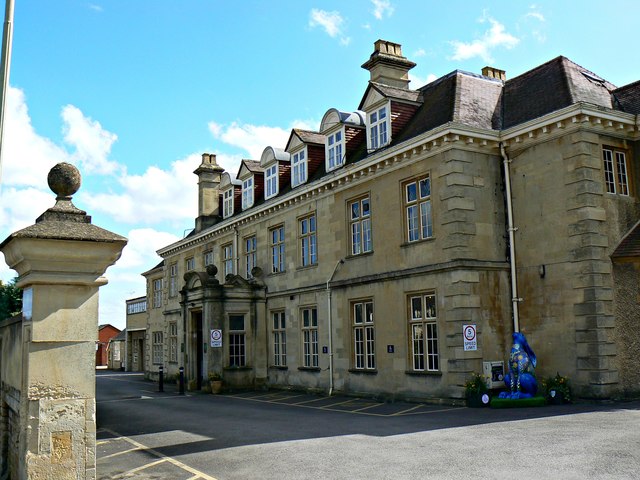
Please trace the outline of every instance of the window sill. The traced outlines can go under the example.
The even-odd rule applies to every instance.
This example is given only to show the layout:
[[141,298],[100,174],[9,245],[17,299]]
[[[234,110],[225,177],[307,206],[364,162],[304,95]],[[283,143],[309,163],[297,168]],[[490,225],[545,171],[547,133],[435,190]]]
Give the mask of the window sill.
[[406,241],[400,244],[400,247],[403,248],[410,247],[419,244],[430,242],[435,240],[435,235],[431,237],[414,241],[410,242]]
[[253,367],[249,366],[240,366],[242,367],[234,366],[227,366],[222,369],[226,372],[241,371],[248,371],[253,370]]
[[269,273],[268,275],[269,277],[273,277],[285,274],[286,272],[286,270],[281,270],[283,271],[273,272]]
[[442,372],[440,371],[416,371],[406,370],[405,373],[406,375],[417,376],[442,376]]
[[347,371],[350,373],[356,374],[373,375],[377,375],[378,373],[377,369],[357,369],[351,368]]
[[318,367],[298,367],[298,370],[301,371],[316,372],[320,372],[322,368]]
[[358,254],[350,254],[345,257],[345,260],[350,260],[365,257],[373,255],[374,251],[372,249],[371,251]]
[[270,368],[268,369],[275,370],[280,370],[284,371],[288,370],[288,366],[277,366],[273,365],[268,367]]
[[312,268],[316,268],[318,265],[318,263],[316,263],[309,265],[305,266],[301,266],[297,267],[296,271],[307,270]]

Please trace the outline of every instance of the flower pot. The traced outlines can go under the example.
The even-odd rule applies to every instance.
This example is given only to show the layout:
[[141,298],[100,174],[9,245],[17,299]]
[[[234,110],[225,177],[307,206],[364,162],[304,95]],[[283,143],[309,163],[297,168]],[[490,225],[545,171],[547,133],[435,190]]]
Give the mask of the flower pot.
[[220,393],[222,389],[223,383],[221,380],[215,380],[210,382],[211,392],[213,394],[218,394]]

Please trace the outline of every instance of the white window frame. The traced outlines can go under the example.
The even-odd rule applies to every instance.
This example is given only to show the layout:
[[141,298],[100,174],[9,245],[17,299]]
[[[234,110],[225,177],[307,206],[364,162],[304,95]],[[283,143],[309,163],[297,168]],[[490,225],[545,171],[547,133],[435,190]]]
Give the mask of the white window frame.
[[440,362],[438,340],[437,311],[436,307],[437,301],[435,292],[428,292],[419,294],[410,295],[408,299],[409,321],[409,349],[411,370],[416,372],[427,371],[440,371]]
[[372,250],[371,208],[370,197],[368,195],[352,200],[348,202],[348,213],[350,237],[350,254],[353,256],[371,252]]
[[221,249],[223,258],[222,260],[225,279],[227,275],[235,273],[233,268],[234,262],[233,243],[228,243],[230,244],[223,245]]
[[308,156],[307,147],[304,147],[303,149],[291,155],[291,181],[292,187],[298,186],[307,182],[308,168]]
[[223,218],[227,218],[233,215],[234,211],[234,196],[235,190],[233,187],[229,189],[223,191]]
[[376,370],[375,349],[375,338],[374,315],[373,300],[369,299],[360,301],[352,302],[352,319],[353,341],[353,368],[357,370]]
[[152,279],[153,293],[153,308],[161,308],[162,304],[162,293],[163,295],[162,286],[162,279]]
[[169,362],[176,363],[178,358],[177,353],[177,322],[171,322],[168,324],[169,328],[168,336],[169,338]]
[[209,266],[214,264],[214,257],[213,250],[209,250],[203,253],[203,262],[205,267]]
[[286,356],[287,356],[286,345],[286,322],[285,311],[274,311],[272,314],[273,349],[273,365],[279,367],[286,367],[287,363]]
[[[239,314],[229,314],[229,326],[228,343],[229,347],[228,354],[228,367],[242,367],[246,366],[247,353],[246,350],[246,320],[245,315]],[[238,318],[242,318],[242,329],[236,328],[239,326],[234,324],[234,317],[237,321]]]
[[271,273],[275,274],[285,272],[286,263],[285,260],[285,229],[284,225],[280,225],[269,230],[270,245],[271,253]]
[[369,149],[372,150],[376,150],[389,144],[391,140],[390,133],[391,133],[390,122],[390,108],[388,103],[378,107],[367,115],[368,125],[367,133]]
[[177,294],[177,284],[178,268],[177,263],[172,263],[169,268],[169,297],[175,297]]
[[186,259],[185,263],[186,267],[186,271],[191,271],[195,270],[195,259],[194,257],[190,257]]
[[245,251],[244,250],[246,273],[246,278],[248,279],[252,278],[251,270],[256,266],[257,256],[257,238],[255,234],[244,239],[244,243]]
[[319,368],[318,335],[318,326],[317,307],[305,307],[300,310],[301,321],[300,322],[302,333],[302,343],[303,367],[310,368]]
[[300,265],[303,267],[317,265],[318,261],[317,250],[317,218],[315,213],[310,215],[303,217],[298,220],[298,229],[300,252]]
[[153,331],[152,334],[152,363],[155,365],[161,365],[163,362],[163,332],[159,331]]
[[250,177],[242,181],[242,209],[244,210],[248,209],[252,207],[254,203],[254,177],[250,175]]
[[268,199],[273,197],[277,195],[279,190],[278,173],[278,163],[273,164],[265,169],[265,198]]
[[407,242],[413,242],[428,239],[433,237],[433,216],[431,198],[431,183],[430,176],[426,175],[404,183],[403,186],[403,198],[405,215],[406,231],[406,238]]
[[127,314],[129,315],[146,312],[147,308],[147,303],[146,299],[127,304]]
[[607,193],[629,196],[629,177],[628,168],[625,151],[609,147],[603,148],[603,164],[605,179],[605,189]]
[[326,168],[328,172],[339,168],[344,165],[345,157],[345,131],[344,127],[327,136],[326,151]]

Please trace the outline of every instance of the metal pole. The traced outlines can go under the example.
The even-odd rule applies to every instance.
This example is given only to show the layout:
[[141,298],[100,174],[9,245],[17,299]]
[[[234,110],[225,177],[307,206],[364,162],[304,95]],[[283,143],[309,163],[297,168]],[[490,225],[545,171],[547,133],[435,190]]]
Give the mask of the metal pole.
[[184,395],[185,394],[184,385],[184,367],[180,366],[182,367],[179,367],[179,393],[180,395]]
[[161,366],[159,366],[159,392],[164,392],[164,368],[161,364]]
[[14,0],[6,0],[5,19],[3,31],[2,50],[2,59],[0,69],[1,82],[0,101],[0,185],[2,178],[2,164],[4,137],[4,121],[9,80],[12,41],[13,27]]

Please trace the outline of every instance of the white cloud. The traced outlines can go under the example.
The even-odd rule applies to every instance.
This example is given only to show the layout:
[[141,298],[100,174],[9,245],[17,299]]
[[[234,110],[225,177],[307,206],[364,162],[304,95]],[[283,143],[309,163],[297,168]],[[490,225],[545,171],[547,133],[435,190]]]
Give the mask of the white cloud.
[[351,39],[343,34],[343,25],[345,22],[343,18],[339,12],[335,11],[330,12],[313,8],[310,13],[309,26],[312,27],[321,26],[329,36],[333,38],[340,37],[340,43],[344,45],[348,45]]
[[67,152],[49,140],[36,134],[31,123],[25,96],[22,90],[10,86],[8,90],[5,118],[5,130],[2,159],[2,189],[8,185],[13,186],[39,187],[46,190],[46,174],[57,163],[71,160]]
[[89,7],[90,9],[100,13],[104,11],[103,7],[99,5],[93,4],[89,4]]
[[371,0],[374,7],[373,14],[376,19],[380,20],[386,15],[388,17],[392,15],[394,11],[394,8],[389,0]]
[[435,74],[431,73],[426,76],[428,77],[422,77],[414,74],[410,72],[409,74],[409,78],[411,82],[410,84],[410,88],[415,89],[422,87],[438,78]]
[[115,162],[108,160],[112,145],[118,139],[116,135],[104,129],[100,123],[86,116],[76,107],[72,105],[66,105],[62,110],[64,141],[75,148],[74,158],[85,173],[112,174],[122,170],[122,166]]
[[422,57],[426,56],[426,51],[422,48],[420,48],[413,53],[413,58]]
[[544,22],[546,21],[544,15],[538,12],[530,12],[526,14],[526,17],[531,18],[533,18],[539,20],[540,22]]
[[200,163],[202,157],[198,154],[192,154],[185,158],[172,162],[170,170],[164,170],[156,166],[150,166],[142,175],[123,175],[117,180],[123,191],[119,193],[93,193],[80,191],[77,195],[82,204],[87,206],[87,210],[106,213],[118,221],[123,223],[149,225],[165,222],[182,225],[187,220],[191,220],[197,216],[197,178],[192,173]]
[[465,60],[476,57],[480,57],[487,62],[492,62],[493,60],[491,53],[494,49],[500,47],[510,49],[518,45],[519,39],[506,32],[504,25],[490,17],[486,16],[479,20],[481,24],[487,21],[491,24],[490,29],[486,31],[481,38],[468,43],[457,41],[450,42],[454,49],[454,54],[451,58],[454,60]]
[[[269,146],[280,148],[284,148],[289,138],[292,128],[297,128],[315,131],[318,127],[320,122],[313,120],[294,120],[289,129],[262,125],[245,124],[237,122],[233,122],[228,125],[223,125],[213,121],[209,122],[208,127],[214,138],[218,139],[227,144],[241,149],[248,153],[250,159],[259,160],[265,148]],[[218,156],[218,163],[226,169],[230,170],[221,162],[220,158],[231,163],[237,159],[239,165],[239,160],[237,156],[223,156]]]
[[124,249],[121,258],[105,272],[110,283],[100,289],[100,324],[109,323],[123,330],[126,324],[125,305],[125,300],[146,295],[146,289],[145,280],[141,273],[154,267],[162,260],[155,251],[180,239],[172,234],[148,228],[130,230],[127,235],[128,243]]

